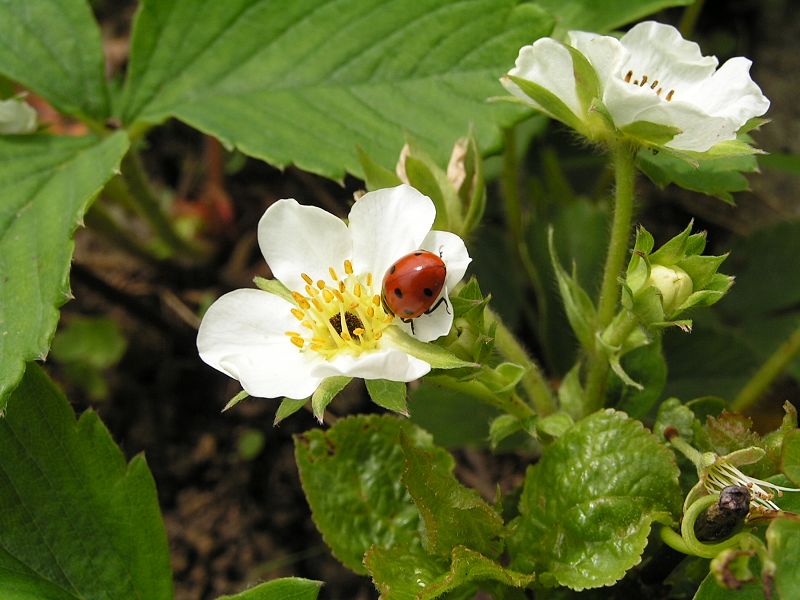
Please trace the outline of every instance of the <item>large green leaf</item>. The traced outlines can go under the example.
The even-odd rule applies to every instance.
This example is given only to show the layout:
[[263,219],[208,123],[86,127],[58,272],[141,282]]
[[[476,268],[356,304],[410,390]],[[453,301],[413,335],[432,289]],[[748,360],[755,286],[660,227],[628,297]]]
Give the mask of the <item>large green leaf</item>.
[[0,412],[5,406],[5,399],[21,378],[26,360],[45,357],[58,320],[58,308],[69,296],[68,275],[73,248],[71,237],[90,202],[117,169],[128,146],[126,134],[118,132],[102,140],[94,137],[64,138],[45,136],[0,137],[0,187],[3,191],[3,199],[0,203]]
[[317,600],[322,582],[299,578],[291,577],[270,581],[259,585],[235,595],[220,596],[217,600]]
[[30,365],[21,384],[9,399],[8,415],[0,422],[0,595],[5,600],[89,600],[168,599],[172,597],[172,583],[166,535],[160,516],[154,482],[143,457],[139,454],[128,465],[95,412],[87,411],[76,421],[70,405],[38,366]]
[[678,470],[671,452],[637,421],[628,418],[621,412],[606,410],[591,415],[570,429],[545,451],[539,463],[528,470],[520,503],[520,514],[509,542],[512,569],[528,573],[536,571],[541,573],[541,580],[566,586],[578,590],[612,584],[621,578],[627,570],[639,562],[653,521],[670,522],[680,509],[680,489],[678,485]]
[[537,7],[512,0],[299,0],[291,3],[266,0],[143,0],[135,23],[129,72],[120,113],[126,124],[155,124],[173,116],[249,154],[278,166],[291,164],[337,179],[347,172],[361,174],[356,148],[358,144],[379,164],[394,165],[407,132],[438,162],[445,165],[453,143],[472,125],[480,147],[485,150],[500,145],[499,127],[517,120],[526,110],[506,103],[487,104],[486,98],[504,93],[497,79],[513,65],[519,48],[550,32],[553,20]]
[[423,519],[425,547],[429,554],[448,556],[455,547],[461,545],[495,558],[499,555],[502,545],[503,520],[499,514],[481,498],[475,490],[464,486],[453,476],[454,460],[450,454],[439,448],[417,448],[406,436],[401,436],[401,443],[405,457],[405,465],[402,480],[412,497]]
[[639,19],[667,7],[691,4],[693,0],[604,0],[600,2],[596,0],[536,0],[536,4],[544,8],[556,17],[558,33],[570,30],[580,30],[603,33]]
[[401,544],[419,548],[421,544],[418,532],[420,516],[401,480],[404,464],[404,455],[399,441],[403,432],[415,447],[432,448],[431,436],[404,419],[387,416],[358,416],[343,419],[326,432],[316,429],[295,437],[295,454],[303,488],[311,508],[314,521],[334,555],[344,564],[357,573],[367,573],[362,563],[365,552],[373,545],[389,548]]
[[103,120],[110,113],[109,96],[104,73],[104,57],[98,28],[88,4],[85,0],[4,0],[0,5],[0,21],[2,28],[0,39],[0,73],[41,95],[61,111],[84,118]]

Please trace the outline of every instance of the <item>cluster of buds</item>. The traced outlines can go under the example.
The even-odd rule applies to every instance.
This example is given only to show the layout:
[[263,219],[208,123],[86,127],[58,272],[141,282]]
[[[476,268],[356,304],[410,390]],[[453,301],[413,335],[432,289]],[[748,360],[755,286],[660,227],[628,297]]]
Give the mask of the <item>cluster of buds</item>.
[[705,232],[691,234],[692,223],[687,228],[654,252],[654,239],[642,226],[637,232],[635,247],[626,272],[622,288],[622,304],[624,308],[634,314],[639,322],[650,329],[677,326],[688,331],[691,327],[691,320],[677,318],[688,309],[699,306],[709,306],[719,301],[733,284],[733,277],[716,272],[727,255],[715,256],[702,255],[706,241]]

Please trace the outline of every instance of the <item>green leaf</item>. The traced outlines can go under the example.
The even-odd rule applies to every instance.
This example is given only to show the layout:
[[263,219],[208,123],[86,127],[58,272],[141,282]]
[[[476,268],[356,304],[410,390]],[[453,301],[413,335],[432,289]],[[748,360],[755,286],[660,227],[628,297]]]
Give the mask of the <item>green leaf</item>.
[[263,0],[231,0],[198,4],[193,0],[143,0],[137,16],[132,39],[131,60],[120,110],[123,121],[129,125],[157,124],[173,116],[243,152],[280,167],[290,164],[339,180],[345,173],[362,174],[355,147],[359,146],[380,165],[395,165],[407,130],[439,164],[446,164],[453,142],[473,123],[480,147],[489,152],[500,145],[500,130],[526,114],[520,107],[484,101],[501,91],[497,78],[512,65],[521,46],[550,32],[553,20],[537,7],[512,0],[424,0],[410,4],[401,0],[301,0],[287,4]]
[[127,342],[118,325],[113,319],[103,317],[97,318],[80,317],[71,319],[53,340],[52,349],[52,357],[61,362],[80,362],[97,369],[104,369],[117,363],[122,357],[127,346]]
[[322,423],[325,409],[332,401],[338,393],[342,391],[352,378],[344,376],[333,376],[324,378],[312,395],[311,399],[313,414],[321,424]]
[[238,594],[222,596],[216,600],[316,600],[323,582],[299,578],[289,577],[263,583]]
[[558,34],[571,30],[580,30],[604,33],[642,18],[670,6],[683,6],[691,4],[693,0],[605,0],[601,3],[594,0],[572,0],[568,2],[561,0],[537,0],[537,4],[555,16],[558,24],[557,29]]
[[371,399],[378,405],[382,407],[407,417],[408,413],[406,402],[406,384],[403,382],[390,381],[382,380],[365,380],[366,386]]
[[87,410],[77,422],[67,401],[38,366],[30,364],[21,384],[9,399],[7,416],[0,420],[0,547],[0,597],[12,599],[111,599],[146,598],[155,600],[172,598],[172,580],[165,529],[160,517],[154,482],[143,456],[138,455],[128,464],[95,412]]
[[[370,548],[365,557],[364,562],[372,578],[376,588],[385,600],[417,600],[424,589],[447,572],[447,561],[427,554],[418,546],[396,545],[391,548],[384,548],[377,546]],[[408,576],[413,572],[413,577]]]
[[639,390],[630,386],[614,386],[616,382],[612,379],[610,394],[611,398],[618,398],[616,408],[626,413],[633,418],[642,418],[648,414],[660,398],[667,379],[667,365],[665,361],[659,339],[652,343],[636,349],[624,355],[621,361],[624,371],[629,374],[632,379],[642,385],[643,389]]
[[503,530],[503,521],[501,516],[479,496],[475,490],[463,486],[453,477],[454,460],[450,454],[439,448],[419,448],[401,434],[401,443],[405,457],[405,464],[402,479],[421,515],[424,523],[424,547],[429,554],[448,556],[454,547],[463,545],[494,558],[498,556],[502,547],[500,537]]
[[433,448],[431,436],[403,418],[373,415],[342,418],[327,431],[313,430],[295,437],[295,455],[303,488],[312,511],[313,520],[335,557],[356,573],[366,574],[362,561],[365,553],[373,545],[389,548],[398,545],[421,546],[418,533],[419,513],[401,480],[405,462],[403,450],[400,446],[400,436],[403,432],[415,447]]
[[778,597],[784,599],[796,598],[800,597],[800,572],[797,568],[797,557],[800,552],[800,525],[797,521],[786,519],[777,519],[770,524],[766,534],[770,557],[775,562],[776,568],[774,583],[778,593]]
[[605,410],[594,414],[579,422],[545,450],[540,461],[528,470],[520,506],[520,517],[515,520],[509,541],[510,567],[522,572],[546,572],[559,584],[578,590],[612,584],[620,579],[626,571],[639,562],[653,521],[670,523],[680,510],[681,495],[678,483],[678,470],[671,452],[638,422],[612,410]]
[[0,73],[42,96],[60,111],[80,117],[101,121],[110,115],[109,97],[105,76],[105,60],[98,28],[89,5],[85,0],[64,0],[44,2],[31,2],[27,0],[8,0],[0,4],[0,18],[5,34],[0,45]]
[[724,588],[720,586],[713,575],[710,572],[703,581],[692,600],[765,600],[765,596],[760,582],[753,582],[745,584],[738,590]]
[[102,140],[94,137],[62,138],[41,135],[31,136],[0,137],[0,188],[4,190],[0,210],[0,337],[0,412],[4,408],[6,395],[15,387],[23,373],[26,361],[45,357],[58,320],[58,307],[69,298],[68,276],[73,248],[72,236],[91,200],[116,171],[128,145],[125,133],[118,132]]
[[459,546],[453,549],[450,570],[445,574],[430,583],[418,596],[418,600],[433,600],[448,592],[452,592],[471,582],[492,581],[498,582],[513,588],[525,588],[533,582],[536,576],[516,572],[506,568],[479,553],[464,547]]
[[301,409],[305,405],[309,398],[301,399],[297,399],[283,398],[276,412],[273,424],[275,427],[282,421]]
[[755,156],[743,155],[716,157],[711,156],[695,158],[691,163],[665,151],[655,153],[643,149],[637,154],[638,166],[655,184],[662,188],[672,183],[686,189],[699,192],[716,197],[728,203],[733,204],[733,193],[748,190],[749,186],[747,179],[742,173],[750,173],[759,171]]
[[781,451],[781,471],[791,480],[794,485],[800,484],[800,430],[796,430],[786,434],[783,439],[783,443]]

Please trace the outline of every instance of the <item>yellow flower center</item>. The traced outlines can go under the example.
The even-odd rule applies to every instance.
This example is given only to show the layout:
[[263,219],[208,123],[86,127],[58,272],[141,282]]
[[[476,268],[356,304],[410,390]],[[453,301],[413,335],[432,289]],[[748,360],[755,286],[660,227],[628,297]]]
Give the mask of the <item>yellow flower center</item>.
[[293,344],[302,350],[313,350],[328,359],[339,353],[359,354],[376,349],[385,329],[394,319],[393,315],[387,313],[378,294],[373,291],[373,277],[371,273],[354,275],[351,260],[344,260],[344,277],[340,277],[333,267],[329,267],[330,282],[322,280],[315,281],[305,273],[300,274],[306,283],[304,293],[293,290],[292,294],[297,306],[290,310],[301,326],[301,331],[285,331]]
[[[647,86],[660,97],[665,89],[661,83],[657,78],[651,78],[646,74],[642,74],[641,77],[636,77],[633,70],[628,70],[624,77],[624,82],[644,88],[646,84]],[[670,89],[666,92],[665,99],[668,103],[672,100],[675,93],[675,89]]]

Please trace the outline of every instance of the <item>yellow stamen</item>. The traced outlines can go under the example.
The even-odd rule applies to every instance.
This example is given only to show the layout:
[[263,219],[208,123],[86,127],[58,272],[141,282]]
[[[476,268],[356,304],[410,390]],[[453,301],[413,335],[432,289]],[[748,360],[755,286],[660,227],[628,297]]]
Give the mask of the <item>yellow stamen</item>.
[[313,322],[306,320],[300,324],[308,329],[309,329],[313,330],[315,326]]
[[320,313],[324,312],[324,308],[322,304],[317,298],[312,298],[312,302],[314,306]]
[[366,280],[367,286],[371,288],[373,284],[373,277],[371,272],[370,272],[366,274]]
[[331,291],[338,301],[343,303],[344,302],[344,298],[340,292],[338,290],[332,289]]
[[305,313],[302,311],[296,308],[292,308],[291,311],[292,315],[300,321],[302,321],[305,317]]
[[321,290],[325,288],[326,287],[326,283],[322,280],[318,280],[317,283],[317,287]]
[[301,273],[301,276],[304,281],[309,285],[313,283],[313,279],[307,274],[305,273]]
[[303,348],[304,344],[304,340],[300,337],[292,337],[290,341],[293,344],[299,348]]
[[340,335],[341,338],[346,341],[350,341],[353,339],[352,338],[349,333],[345,330],[343,330]]
[[329,267],[329,273],[333,281],[338,281],[338,276],[336,272],[333,267]]
[[348,259],[347,258],[344,262],[344,270],[347,275],[352,275],[354,271],[353,270],[352,262]]
[[328,289],[323,289],[322,292],[323,297],[326,302],[329,303],[334,299],[334,294]]
[[340,280],[339,285],[339,290],[341,293],[345,293],[346,289],[346,286],[344,282]]
[[376,341],[382,338],[383,333],[382,331],[378,331],[376,332],[375,332],[374,336],[373,336]]
[[365,331],[363,328],[358,327],[353,330],[353,334],[357,336],[359,336],[363,335]]
[[319,294],[319,290],[317,288],[313,287],[310,285],[306,285],[305,288],[307,294],[311,297]]
[[375,311],[373,307],[372,306],[368,306],[366,310],[367,317],[371,319],[372,318],[374,317],[375,313]]
[[674,90],[670,90],[668,94],[666,96],[666,101],[671,101],[674,94]]
[[376,306],[380,306],[381,304],[381,299],[379,295],[374,295],[372,299],[372,303]]
[[301,337],[301,334],[297,332],[291,331],[287,331],[286,330],[285,335],[292,337]]
[[362,293],[362,288],[360,284],[356,283],[353,289],[353,292],[356,297],[361,297]]

